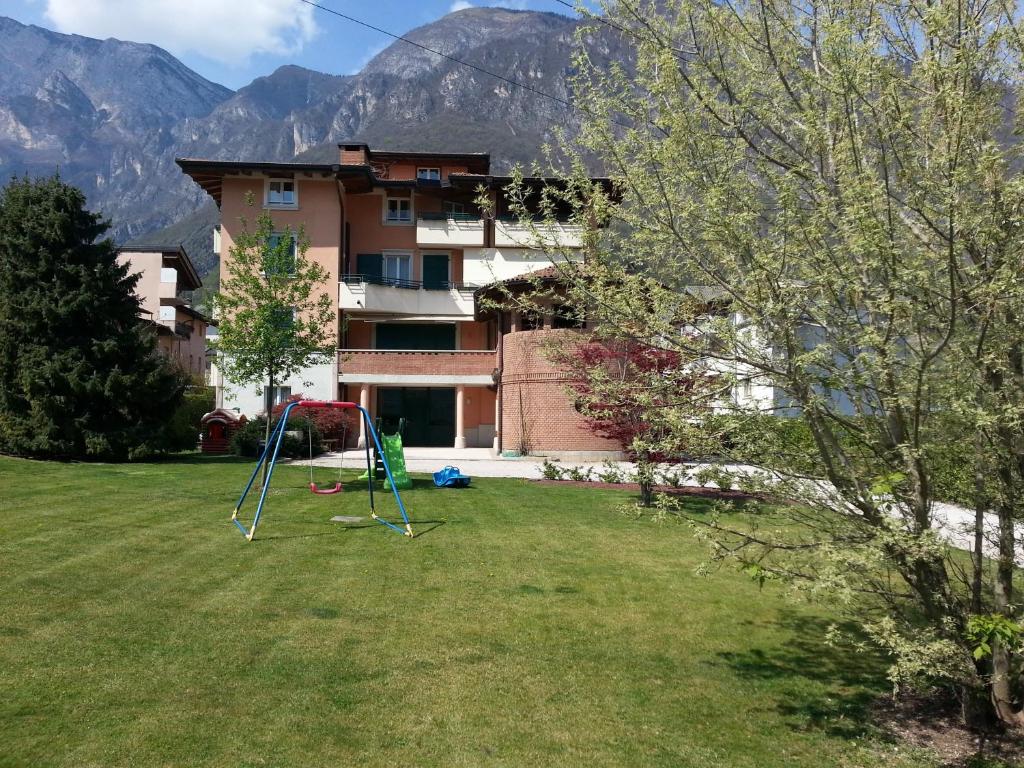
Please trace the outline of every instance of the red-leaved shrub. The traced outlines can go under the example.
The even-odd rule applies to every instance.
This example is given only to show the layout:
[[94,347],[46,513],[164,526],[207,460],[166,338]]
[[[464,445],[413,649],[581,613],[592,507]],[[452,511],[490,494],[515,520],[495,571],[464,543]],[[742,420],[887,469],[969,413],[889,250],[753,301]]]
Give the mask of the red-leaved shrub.
[[[351,409],[321,408],[311,408],[297,407],[290,413],[293,417],[307,419],[315,424],[324,439],[341,440],[344,434],[351,435],[358,430],[358,413]],[[294,394],[281,403],[273,407],[272,412],[275,419],[279,418],[288,404],[305,399],[304,394]]]

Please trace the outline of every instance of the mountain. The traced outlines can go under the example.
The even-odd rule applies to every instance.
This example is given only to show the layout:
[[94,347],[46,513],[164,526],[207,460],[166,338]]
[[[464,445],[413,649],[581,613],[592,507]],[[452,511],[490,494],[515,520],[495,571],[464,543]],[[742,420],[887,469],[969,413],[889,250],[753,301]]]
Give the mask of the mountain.
[[230,90],[202,78],[164,50],[151,45],[60,34],[0,17],[0,178],[22,173],[48,174],[59,168],[64,178],[82,188],[91,203],[114,220],[118,237],[168,222],[194,208],[191,202],[166,196],[167,184],[157,178],[174,174],[174,129],[186,120],[208,115],[216,105],[233,95]]
[[[120,241],[175,237],[195,242],[202,252],[189,251],[203,266],[214,263],[206,234],[212,217],[205,196],[173,163],[175,156],[233,159],[332,161],[340,140],[364,141],[378,147],[435,151],[489,151],[496,171],[542,158],[541,145],[554,138],[554,127],[575,130],[576,114],[562,104],[404,42],[396,42],[371,59],[358,75],[336,76],[288,65],[234,92],[203,79],[164,50],[151,45],[60,34],[0,17],[0,175],[54,172],[85,190],[91,205],[112,220],[114,237]],[[407,33],[410,40],[560,99],[570,101],[571,53],[579,21],[557,14],[470,7]],[[624,54],[615,38],[597,33],[591,55],[617,60]],[[173,231],[159,230],[178,221]]]

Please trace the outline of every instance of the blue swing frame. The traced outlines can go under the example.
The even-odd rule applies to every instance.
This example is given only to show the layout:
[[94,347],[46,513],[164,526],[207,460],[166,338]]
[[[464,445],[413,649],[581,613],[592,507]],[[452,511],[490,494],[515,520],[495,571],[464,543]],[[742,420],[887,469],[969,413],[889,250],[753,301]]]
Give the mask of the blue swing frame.
[[[364,408],[354,402],[302,400],[287,404],[272,432],[247,484],[234,508],[231,519],[248,541],[252,541],[264,508],[266,499],[291,411],[296,407],[317,408],[354,409],[361,414],[367,435],[371,437],[382,462],[404,523],[404,529],[389,521],[377,516],[374,504],[374,485],[369,441],[365,441],[365,452],[368,471],[368,487],[371,515],[372,519],[408,537],[414,536],[405,506],[393,478],[389,464],[369,415]],[[238,519],[238,515],[249,492],[252,488],[261,469],[268,462],[268,469],[251,526],[248,530]]]

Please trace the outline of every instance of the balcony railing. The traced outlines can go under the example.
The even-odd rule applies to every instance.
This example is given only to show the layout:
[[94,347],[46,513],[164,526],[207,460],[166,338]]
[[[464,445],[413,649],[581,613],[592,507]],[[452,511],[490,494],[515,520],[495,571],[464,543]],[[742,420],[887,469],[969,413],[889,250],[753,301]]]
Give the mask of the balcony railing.
[[482,247],[484,242],[484,222],[478,215],[472,214],[444,213],[421,213],[417,219],[416,234],[417,244],[421,246],[442,247],[462,247],[469,246]]
[[450,221],[473,222],[480,221],[480,217],[478,214],[470,213],[442,212],[425,212],[419,214],[419,218],[425,221]]
[[541,221],[533,222],[532,228],[514,219],[501,218],[495,221],[495,247],[507,247],[530,248],[538,245],[571,248],[578,248],[582,246],[583,227],[567,222],[547,222]]
[[356,285],[365,284],[385,286],[415,290],[419,289],[430,290],[448,290],[471,291],[479,286],[451,281],[418,281],[387,277],[376,275],[350,274],[342,276],[341,281],[347,285]]
[[355,312],[376,312],[415,316],[471,316],[474,310],[473,287],[449,281],[416,281],[361,275],[344,275],[339,285],[339,308]]
[[357,376],[361,374],[380,374],[413,376],[424,375],[457,377],[462,376],[491,376],[496,367],[496,350],[391,350],[369,349],[338,349],[338,371],[345,376]]

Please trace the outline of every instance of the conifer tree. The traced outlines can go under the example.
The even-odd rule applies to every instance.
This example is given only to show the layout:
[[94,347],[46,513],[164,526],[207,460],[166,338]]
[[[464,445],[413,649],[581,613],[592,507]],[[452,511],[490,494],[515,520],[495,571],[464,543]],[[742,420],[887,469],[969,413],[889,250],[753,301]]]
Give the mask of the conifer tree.
[[128,274],[128,266],[118,264],[114,243],[103,237],[110,224],[86,208],[83,192],[54,177],[44,179],[14,178],[0,193],[0,451],[26,456],[85,459],[126,459],[161,449],[165,425],[180,401],[186,383],[184,375],[157,350],[154,333],[139,316],[139,302],[134,292],[137,277]]

